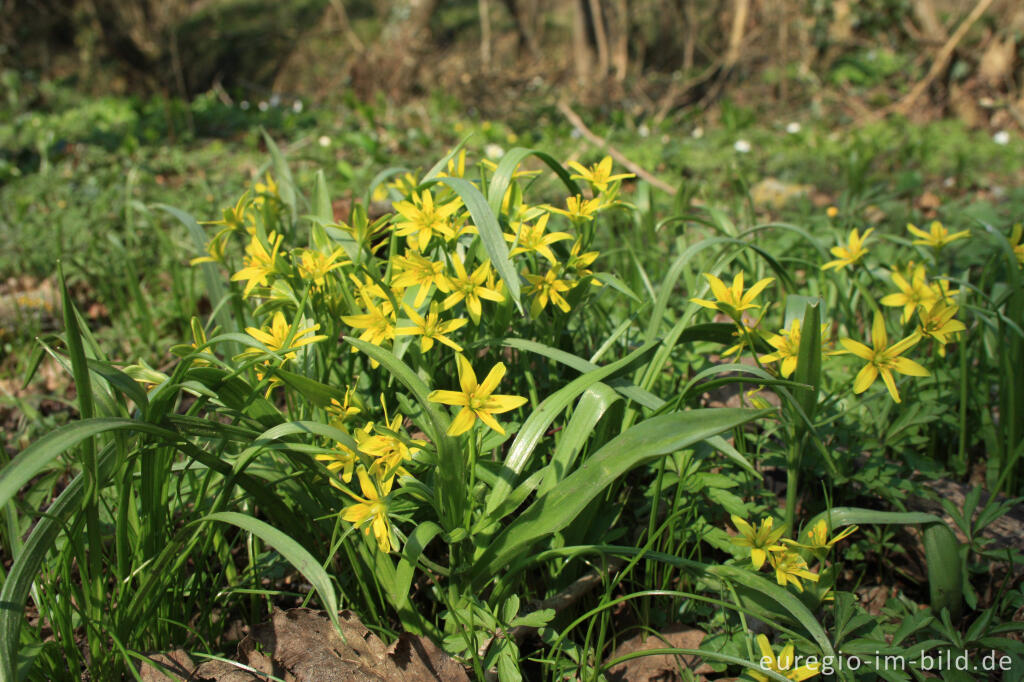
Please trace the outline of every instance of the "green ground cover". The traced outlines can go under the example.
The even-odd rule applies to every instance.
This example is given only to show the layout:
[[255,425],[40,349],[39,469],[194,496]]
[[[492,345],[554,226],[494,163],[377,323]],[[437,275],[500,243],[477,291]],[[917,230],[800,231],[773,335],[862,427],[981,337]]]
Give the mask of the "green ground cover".
[[[343,100],[331,109],[261,102],[90,100],[44,85],[9,103],[0,134],[0,238],[9,246],[0,257],[8,300],[50,288],[49,311],[19,311],[1,320],[5,419],[0,536],[0,679],[129,676],[142,653],[182,647],[199,657],[234,655],[233,622],[259,623],[277,606],[347,607],[385,641],[405,632],[431,637],[480,679],[494,669],[501,679],[607,679],[629,637],[685,626],[707,633],[695,648],[717,674],[781,680],[757,662],[791,643],[802,656],[905,654],[995,650],[1024,670],[1018,631],[1020,547],[990,531],[1019,501],[1024,434],[1024,293],[1021,288],[1022,140],[1000,141],[956,123],[794,121],[726,102],[714,117],[654,123],[592,111],[593,131],[677,191],[672,196],[614,164],[543,100],[530,121],[478,121],[441,96],[404,110]],[[921,670],[881,671],[866,665],[837,679],[917,679]],[[567,607],[550,600],[589,578],[596,586]],[[935,481],[966,483],[963,499],[940,499]],[[778,672],[831,674],[782,662]],[[49,364],[57,375],[48,387],[37,380]]]

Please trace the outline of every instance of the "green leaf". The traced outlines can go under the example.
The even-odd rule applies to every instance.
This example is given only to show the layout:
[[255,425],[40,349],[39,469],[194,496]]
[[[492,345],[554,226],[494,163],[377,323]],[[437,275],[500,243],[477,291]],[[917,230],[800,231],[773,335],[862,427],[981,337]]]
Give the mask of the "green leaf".
[[273,139],[265,129],[261,128],[261,132],[272,158],[273,166],[273,172],[278,188],[278,194],[282,202],[290,211],[292,222],[296,220],[298,208],[297,203],[297,187],[285,157]]
[[30,445],[0,471],[0,507],[5,506],[14,495],[35,476],[46,469],[57,457],[85,440],[104,433],[119,431],[140,431],[175,440],[176,436],[173,432],[148,424],[121,418],[94,418],[75,422],[51,431]]
[[270,545],[300,572],[318,593],[329,618],[337,630],[341,632],[338,617],[337,595],[329,577],[318,561],[300,544],[287,535],[266,523],[250,516],[235,512],[217,512],[206,516],[201,520],[218,521],[231,524],[254,534]]
[[[86,488],[84,475],[79,475],[74,478],[51,505],[33,529],[28,539],[11,568],[0,590],[0,682],[14,682],[17,678],[14,667],[19,647],[21,625],[25,619],[24,612],[33,581],[38,577],[41,566],[56,540],[73,515],[79,512],[82,507]],[[98,466],[102,479],[110,474],[115,458],[114,449],[108,449],[99,457]],[[17,459],[24,457],[26,450]]]
[[522,471],[537,445],[556,417],[564,410],[584,391],[631,364],[654,348],[655,343],[647,343],[623,358],[617,361],[584,374],[549,396],[532,412],[517,434],[505,457],[505,466],[501,478],[488,497],[485,516],[497,510],[511,490],[517,475]]
[[495,214],[488,205],[486,200],[477,187],[465,179],[450,177],[436,178],[436,181],[447,185],[460,196],[464,204],[469,211],[474,223],[478,229],[480,239],[490,259],[491,263],[505,284],[509,295],[522,314],[521,291],[519,276],[509,257],[509,249]]
[[471,578],[473,585],[479,588],[518,555],[528,551],[531,544],[540,538],[565,528],[599,495],[625,472],[643,463],[690,446],[705,439],[765,415],[771,411],[722,408],[675,413],[654,417],[634,426],[609,442],[551,491],[541,496],[495,538],[475,563]]
[[602,382],[590,387],[584,392],[572,413],[569,422],[559,435],[556,446],[549,465],[550,471],[538,489],[538,493],[542,495],[550,490],[568,475],[584,446],[593,435],[594,430],[601,419],[610,407],[621,398],[618,393]]
[[487,193],[488,199],[492,212],[496,215],[500,214],[502,203],[506,192],[519,165],[528,157],[534,156],[549,166],[556,174],[568,190],[571,196],[580,195],[581,191],[579,187],[560,163],[547,153],[538,150],[519,147],[514,147],[506,152],[499,163],[491,180]]
[[807,632],[820,648],[823,656],[831,656],[835,661],[835,654],[828,635],[817,619],[799,599],[788,590],[757,574],[745,569],[728,565],[718,565],[707,568],[709,573],[732,582],[759,593],[779,605],[804,627]]
[[837,507],[825,511],[812,518],[804,527],[811,528],[820,520],[825,520],[830,530],[851,525],[875,524],[896,525],[924,524],[937,522],[942,520],[935,515],[921,512],[892,512],[850,507]]
[[815,303],[807,303],[801,325],[797,364],[793,379],[797,383],[809,385],[813,389],[793,388],[795,397],[808,419],[812,421],[817,409],[821,375],[821,335],[819,306]]
[[931,606],[933,613],[940,614],[944,609],[948,609],[950,615],[954,620],[959,618],[963,603],[963,580],[961,560],[959,554],[959,542],[944,521],[926,525],[922,533],[929,584]]

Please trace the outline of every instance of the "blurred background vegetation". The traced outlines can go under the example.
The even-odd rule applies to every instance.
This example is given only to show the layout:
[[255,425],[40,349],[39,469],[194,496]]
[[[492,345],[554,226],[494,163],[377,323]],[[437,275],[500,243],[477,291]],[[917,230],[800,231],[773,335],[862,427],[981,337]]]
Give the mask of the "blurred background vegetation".
[[710,106],[725,94],[840,107],[856,117],[885,104],[898,113],[920,115],[952,113],[974,125],[998,125],[1020,115],[1024,6],[1016,0],[574,0],[550,3],[535,0],[338,0],[2,0],[0,65],[42,80],[63,79],[92,94],[145,94],[187,99],[212,91],[226,99],[266,99],[274,95],[329,101],[348,89],[364,100],[379,93],[396,103],[442,89],[478,106],[505,111],[530,91],[556,89],[560,95],[663,117],[683,107]]

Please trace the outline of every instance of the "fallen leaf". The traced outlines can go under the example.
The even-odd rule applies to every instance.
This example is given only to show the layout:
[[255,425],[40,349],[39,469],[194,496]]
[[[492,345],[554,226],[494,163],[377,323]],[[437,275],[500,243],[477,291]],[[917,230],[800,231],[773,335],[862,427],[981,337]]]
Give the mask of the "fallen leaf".
[[[615,682],[670,682],[683,679],[679,673],[680,669],[687,669],[698,675],[711,672],[712,668],[702,661],[700,657],[688,655],[653,654],[632,659],[614,666],[608,670],[608,679]],[[670,648],[698,649],[706,634],[702,630],[674,626],[659,634],[644,633],[627,640],[617,647],[610,658],[614,659],[631,653],[655,649]]]

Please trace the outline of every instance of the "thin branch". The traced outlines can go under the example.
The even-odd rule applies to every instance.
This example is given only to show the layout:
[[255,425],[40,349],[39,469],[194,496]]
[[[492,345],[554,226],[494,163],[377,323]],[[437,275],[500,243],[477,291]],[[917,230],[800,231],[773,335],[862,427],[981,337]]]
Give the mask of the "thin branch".
[[954,51],[969,30],[991,5],[994,0],[979,0],[975,7],[937,53],[931,67],[923,79],[918,82],[907,95],[891,108],[893,112],[905,115],[909,112],[916,102],[946,67]]
[[604,139],[589,129],[566,102],[560,101],[557,105],[558,109],[575,128],[589,141],[595,145],[606,150],[609,155],[623,166],[652,185],[674,196],[677,192],[676,188],[655,176],[645,169],[632,161]]

